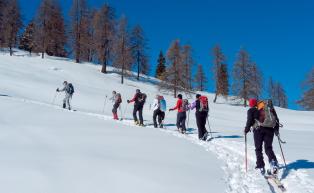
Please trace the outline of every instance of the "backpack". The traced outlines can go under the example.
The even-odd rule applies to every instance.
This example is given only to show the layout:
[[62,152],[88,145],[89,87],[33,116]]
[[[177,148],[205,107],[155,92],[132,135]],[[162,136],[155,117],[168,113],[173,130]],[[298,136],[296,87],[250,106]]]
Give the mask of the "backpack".
[[270,100],[265,100],[267,101],[263,101],[263,106],[261,102],[261,108],[259,110],[259,119],[255,121],[257,121],[257,125],[259,126],[271,128],[275,128],[276,124],[277,124],[277,120],[275,115],[273,106]]
[[163,96],[160,96],[159,101],[159,109],[164,112],[166,111],[166,102]]
[[205,96],[201,96],[199,99],[200,103],[200,107],[199,111],[202,112],[208,112],[209,111],[208,102],[208,98]]
[[120,104],[121,102],[122,104],[122,98],[120,93],[117,93],[115,97],[115,102]]
[[181,109],[184,113],[185,112],[189,110],[189,106],[188,108],[189,104],[189,103],[187,99],[183,99],[183,101]]
[[139,93],[138,98],[138,102],[144,104],[146,101],[147,95],[144,93]]
[[72,84],[73,83],[69,83],[68,88],[68,93],[71,95],[75,94],[74,93],[74,88]]

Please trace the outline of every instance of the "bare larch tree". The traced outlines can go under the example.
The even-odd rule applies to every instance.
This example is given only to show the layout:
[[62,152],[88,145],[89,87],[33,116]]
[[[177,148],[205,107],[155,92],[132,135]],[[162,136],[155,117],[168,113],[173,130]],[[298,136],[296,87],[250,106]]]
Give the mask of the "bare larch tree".
[[140,73],[148,75],[149,69],[148,56],[146,52],[147,48],[147,41],[144,35],[144,33],[142,28],[140,25],[136,25],[133,29],[131,33],[131,41],[132,53],[134,60],[134,64],[136,68],[137,72],[137,79],[138,81],[140,77]]
[[107,4],[105,4],[95,15],[93,23],[94,29],[94,40],[99,61],[102,65],[101,73],[107,73],[107,66],[109,65],[111,58],[111,56],[115,38],[115,28],[116,24],[115,15],[115,11],[112,7]]
[[296,102],[300,105],[305,109],[308,110],[314,110],[314,69],[313,67],[309,74],[307,78],[303,84],[302,85],[303,89],[305,89],[304,94],[303,92],[302,98],[298,101]]
[[91,17],[89,8],[88,8],[86,0],[73,0],[71,9],[69,14],[71,19],[71,28],[70,30],[71,38],[72,36],[70,45],[74,53],[74,55],[76,63],[80,63],[83,57],[85,61],[88,61],[88,56],[86,56],[88,52],[89,46],[88,46],[91,41],[91,39],[89,39],[89,32],[91,24]]
[[16,46],[18,38],[18,33],[23,25],[21,17],[20,9],[17,0],[11,0],[7,2],[6,3],[6,4],[3,11],[3,16],[2,20],[3,24],[3,31],[2,29],[3,36],[3,40],[5,47],[8,47],[10,51],[10,55],[13,56],[13,52],[12,48]]
[[220,70],[222,65],[225,61],[225,57],[219,45],[216,45],[213,49],[213,54],[214,58],[212,70],[213,72],[215,84],[215,97],[213,102],[215,103],[217,100],[217,98],[218,96],[223,94],[223,90],[222,85],[224,80],[219,79],[224,77],[220,76]]
[[124,78],[130,69],[133,62],[132,51],[130,36],[128,29],[128,25],[126,17],[122,16],[118,24],[114,48],[113,66],[120,69],[121,77],[121,84],[124,84]]
[[207,79],[203,69],[203,67],[200,63],[198,66],[197,72],[195,78],[195,83],[197,84],[196,89],[200,91],[204,91],[206,87]]

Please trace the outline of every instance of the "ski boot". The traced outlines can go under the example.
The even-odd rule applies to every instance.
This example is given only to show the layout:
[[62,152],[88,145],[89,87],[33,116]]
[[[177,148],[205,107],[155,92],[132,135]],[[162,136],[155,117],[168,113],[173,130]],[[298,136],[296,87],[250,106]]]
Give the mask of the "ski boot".
[[255,167],[255,169],[259,169],[261,174],[264,176],[266,172],[265,167]]
[[273,159],[270,163],[271,170],[270,168],[270,170],[271,174],[275,174],[275,176],[278,172],[279,166],[278,167],[278,162],[274,160]]
[[163,124],[161,122],[159,125],[159,128],[163,128]]
[[140,123],[139,126],[143,127],[146,126],[142,123]]
[[66,108],[66,104],[64,102],[63,104],[63,108],[65,109]]
[[139,121],[134,121],[135,126],[136,125],[139,125],[140,124]]

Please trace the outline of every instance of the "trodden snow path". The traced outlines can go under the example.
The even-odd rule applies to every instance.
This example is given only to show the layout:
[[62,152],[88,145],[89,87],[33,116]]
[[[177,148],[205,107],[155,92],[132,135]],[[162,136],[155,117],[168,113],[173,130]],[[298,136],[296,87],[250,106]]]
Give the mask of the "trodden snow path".
[[[245,172],[244,161],[244,142],[233,141],[226,139],[224,139],[220,136],[215,136],[215,132],[213,132],[214,138],[213,140],[206,142],[198,140],[197,134],[191,131],[186,135],[180,134],[174,126],[170,124],[165,124],[165,129],[154,129],[166,133],[167,133],[178,138],[186,140],[203,148],[207,151],[214,153],[221,162],[225,177],[224,175],[223,179],[227,186],[225,192],[230,193],[253,193],[276,192],[274,188],[268,184],[264,178],[254,168],[255,157],[254,156],[254,146],[248,146],[249,155],[248,159],[249,163],[248,173]],[[312,180],[308,176],[305,171],[290,171],[288,177],[286,170],[280,170],[279,177],[282,181],[288,192],[294,193],[295,192],[302,192],[313,193],[314,187]],[[63,111],[66,113],[74,113],[99,119],[112,122],[117,125],[125,125],[131,127],[139,127],[134,125],[133,121],[129,119],[118,121],[114,121],[111,116],[96,113],[80,111],[79,110],[71,111],[64,109],[52,104],[26,99],[10,97],[6,97],[6,100],[10,100],[53,108],[57,110]],[[145,128],[153,129],[152,124],[148,124]],[[281,155],[277,155],[278,160],[282,163]]]

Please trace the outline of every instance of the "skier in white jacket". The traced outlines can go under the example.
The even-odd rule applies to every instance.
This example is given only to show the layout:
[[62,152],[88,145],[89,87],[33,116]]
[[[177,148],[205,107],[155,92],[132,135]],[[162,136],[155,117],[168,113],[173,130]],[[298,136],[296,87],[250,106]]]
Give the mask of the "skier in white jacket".
[[[157,128],[158,126],[159,125],[160,128],[163,128],[163,121],[165,117],[165,111],[164,113],[161,109],[160,101],[163,100],[163,97],[159,95],[156,95],[155,99],[154,100],[152,105],[153,113],[153,117],[154,127]],[[158,118],[158,125],[157,124],[157,116]]]

